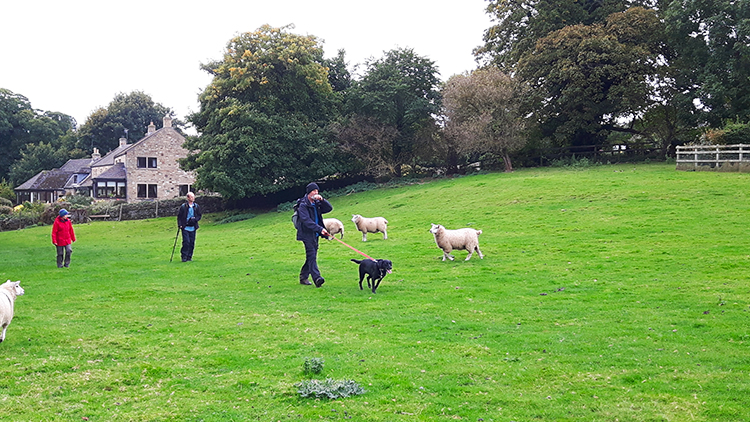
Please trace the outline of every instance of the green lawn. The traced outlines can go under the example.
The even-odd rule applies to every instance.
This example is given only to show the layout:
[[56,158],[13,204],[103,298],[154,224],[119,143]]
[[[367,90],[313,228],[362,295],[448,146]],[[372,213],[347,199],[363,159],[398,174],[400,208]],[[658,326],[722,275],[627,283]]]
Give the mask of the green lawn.
[[[176,229],[175,218],[77,225],[71,269],[57,269],[48,226],[0,233],[0,278],[20,280],[27,293],[16,301],[16,315],[0,348],[4,361],[0,374],[0,419],[16,421],[242,421],[247,420],[482,421],[689,421],[750,420],[750,235],[750,174],[675,171],[672,164],[596,166],[584,170],[532,169],[448,179],[333,198],[331,215],[346,224],[345,242],[373,257],[393,260],[394,270],[375,293],[359,290],[355,252],[335,241],[321,243],[319,264],[327,283],[321,288],[298,285],[299,268],[304,260],[303,245],[295,240],[289,213],[270,213],[232,224],[213,224],[211,214],[201,223],[193,263],[169,262]],[[466,251],[455,251],[456,261],[444,263],[429,231],[430,223],[483,229],[479,245],[486,257],[465,262]],[[355,379],[367,393],[338,400],[300,398],[293,384],[311,378]],[[354,214],[387,217],[389,240],[372,233],[364,243],[349,218]],[[302,372],[305,358],[324,358],[324,371],[315,377]]]

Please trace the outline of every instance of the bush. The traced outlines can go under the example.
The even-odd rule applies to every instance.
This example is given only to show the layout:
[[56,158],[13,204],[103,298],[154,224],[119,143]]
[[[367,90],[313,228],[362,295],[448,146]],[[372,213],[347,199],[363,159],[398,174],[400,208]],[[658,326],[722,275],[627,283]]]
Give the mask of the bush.
[[[0,182],[0,198],[6,199],[12,201],[16,201],[16,195],[14,190],[10,183],[3,179]],[[11,201],[11,206],[13,205]]]
[[4,198],[5,197],[0,197],[0,205],[11,207],[13,207],[13,202],[8,199]]
[[585,169],[593,166],[598,165],[598,163],[586,157],[577,157],[574,155],[570,157],[565,157],[555,160],[551,161],[551,167],[560,167],[574,169]]
[[28,213],[32,213],[41,214],[45,209],[46,204],[41,202],[31,202],[25,201],[23,204],[23,211]]
[[64,208],[70,210],[72,205],[68,202],[57,202],[52,204],[46,204],[41,214],[40,218],[40,222],[44,224],[52,224],[57,217],[60,210]]
[[322,372],[324,365],[324,358],[306,358],[303,367],[303,371],[306,373],[318,374]]
[[247,220],[255,217],[257,215],[250,213],[243,213],[241,214],[237,214],[228,216],[216,222],[216,224],[225,224],[230,223]]
[[12,213],[13,212],[13,208],[10,206],[4,205],[0,205],[0,215],[8,215]]
[[35,226],[38,222],[39,216],[38,214],[29,214],[16,213],[9,215],[0,215],[0,231],[15,230],[22,229],[27,227],[31,227]]
[[92,197],[83,195],[71,195],[65,198],[66,202],[68,202],[74,205],[82,206],[86,206],[91,205],[94,199]]
[[304,381],[294,384],[301,397],[310,397],[335,399],[364,394],[366,391],[353,380],[340,380],[326,379],[325,381],[315,380]]

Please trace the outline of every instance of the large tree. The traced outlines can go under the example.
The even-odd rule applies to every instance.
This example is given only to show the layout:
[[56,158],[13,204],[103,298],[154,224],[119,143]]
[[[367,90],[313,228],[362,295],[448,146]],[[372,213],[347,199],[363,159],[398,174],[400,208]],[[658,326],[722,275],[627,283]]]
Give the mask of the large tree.
[[721,126],[723,121],[730,119],[750,120],[750,3],[746,0],[737,1],[733,0],[675,0],[666,1],[662,13],[672,53],[669,59],[676,86],[676,99],[685,111],[693,110],[696,103],[699,119],[717,127]]
[[513,171],[510,154],[524,146],[525,139],[522,135],[523,123],[520,113],[520,84],[508,75],[500,71],[497,67],[493,66],[477,70],[467,75],[456,75],[450,78],[443,89],[443,102],[447,118],[445,131],[447,137],[455,142],[457,152],[467,154],[490,154],[503,160],[506,172]]
[[620,121],[640,116],[658,101],[652,96],[661,76],[660,60],[663,56],[662,25],[654,11],[636,7],[609,16],[605,24],[569,26],[554,32],[538,41],[534,50],[524,56],[519,64],[519,74],[530,86],[528,103],[545,137],[558,141],[558,145],[600,145],[611,131],[638,133],[634,128],[621,126]]
[[22,157],[21,150],[28,144],[38,144],[44,142],[56,148],[61,147],[60,138],[66,135],[71,137],[76,124],[72,117],[58,112],[47,112],[33,109],[27,98],[22,95],[14,93],[9,90],[0,88],[0,179],[8,177],[11,165]]
[[[370,148],[369,154],[385,154],[381,158],[389,161],[378,168],[388,168],[393,176],[401,176],[403,165],[414,164],[418,146],[432,135],[435,124],[435,115],[439,112],[440,102],[438,70],[433,61],[418,55],[411,49],[395,49],[385,53],[383,58],[367,62],[364,74],[359,80],[355,81],[347,94],[347,112],[351,119],[345,126],[356,124],[364,118],[372,124],[368,125],[376,132],[384,134],[383,127],[389,127],[394,133],[387,145],[379,144]],[[367,150],[369,144],[364,137],[358,140],[351,140]]]
[[21,152],[21,159],[17,160],[11,167],[10,172],[10,178],[14,185],[19,185],[41,171],[60,167],[68,160],[68,156],[66,152],[56,147],[49,143],[42,142],[37,144],[26,144],[24,148]]
[[[89,152],[95,147],[100,149],[103,154],[119,146],[119,138],[126,137],[131,143],[140,139],[147,134],[149,124],[153,122],[157,129],[162,128],[164,116],[173,114],[171,109],[153,101],[149,95],[139,91],[134,91],[128,94],[118,93],[106,108],[99,108],[92,113],[81,127],[79,131],[80,138],[78,147]],[[174,127],[179,129],[183,124],[175,118],[172,123]]]
[[475,54],[487,63],[491,63],[506,71],[513,70],[523,55],[534,49],[537,41],[553,32],[572,25],[591,25],[604,22],[610,14],[623,11],[629,7],[648,3],[647,0],[638,1],[622,0],[489,0],[486,11],[496,23],[484,32],[485,44],[475,50]]
[[[228,198],[235,199],[271,193],[300,185],[337,172],[336,146],[330,141],[326,127],[336,111],[336,97],[331,85],[320,41],[315,36],[301,36],[289,32],[290,27],[276,28],[265,25],[254,31],[241,34],[229,41],[222,60],[211,62],[201,67],[213,76],[213,80],[200,95],[200,111],[190,116],[190,120],[199,132],[198,136],[189,138],[185,145],[192,153],[182,162],[185,168],[195,170],[197,174],[196,184],[201,188],[217,191]],[[346,85],[345,77],[338,67],[341,78],[335,79]]]
[[91,155],[77,147],[77,134],[70,130],[64,134],[50,142],[27,143],[21,151],[21,157],[12,164],[9,173],[10,181],[16,186],[20,185],[31,177],[43,170],[50,170],[61,166],[70,159],[84,158]]

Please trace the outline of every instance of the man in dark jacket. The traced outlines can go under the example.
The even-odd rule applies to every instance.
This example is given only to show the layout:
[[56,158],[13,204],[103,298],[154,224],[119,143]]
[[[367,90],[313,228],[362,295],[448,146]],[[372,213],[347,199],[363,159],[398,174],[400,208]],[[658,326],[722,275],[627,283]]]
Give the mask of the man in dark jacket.
[[306,195],[298,200],[299,207],[298,208],[299,227],[296,239],[303,242],[305,248],[306,260],[301,269],[300,276],[300,284],[305,285],[312,285],[309,279],[310,275],[316,287],[321,287],[325,281],[321,275],[317,263],[317,254],[320,236],[328,237],[330,234],[326,230],[323,224],[323,216],[321,215],[332,211],[332,205],[319,194],[319,186],[314,182],[307,185],[306,190]]
[[178,212],[177,221],[178,226],[182,233],[183,238],[181,251],[182,262],[192,261],[192,258],[195,244],[196,232],[199,227],[198,223],[202,216],[199,205],[195,201],[195,194],[192,192],[187,192],[187,202],[182,204]]

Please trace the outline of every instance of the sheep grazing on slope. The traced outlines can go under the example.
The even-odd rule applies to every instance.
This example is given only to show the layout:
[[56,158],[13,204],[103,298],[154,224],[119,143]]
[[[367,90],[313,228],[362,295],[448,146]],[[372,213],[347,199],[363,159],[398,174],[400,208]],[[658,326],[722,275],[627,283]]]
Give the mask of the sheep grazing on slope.
[[343,239],[344,231],[344,227],[343,223],[339,220],[335,218],[327,218],[323,220],[323,222],[326,229],[329,233],[332,236],[340,232],[340,238]]
[[388,222],[385,218],[381,217],[366,218],[359,215],[352,215],[352,222],[354,222],[358,230],[364,234],[362,240],[363,242],[367,240],[367,233],[373,233],[382,232],[384,235],[384,240],[388,238],[387,235],[387,226]]
[[25,294],[24,289],[20,285],[20,281],[12,282],[9,280],[1,285],[0,286],[0,324],[2,327],[2,333],[0,336],[0,343],[4,341],[7,328],[11,322],[14,314],[14,305],[16,297]]
[[481,259],[483,259],[483,255],[478,246],[478,237],[483,231],[470,228],[464,228],[456,230],[447,230],[444,226],[440,225],[432,224],[430,231],[434,236],[437,246],[443,250],[443,262],[447,258],[454,261],[454,256],[449,253],[453,250],[468,250],[468,255],[466,261],[470,259],[474,251],[478,253]]

